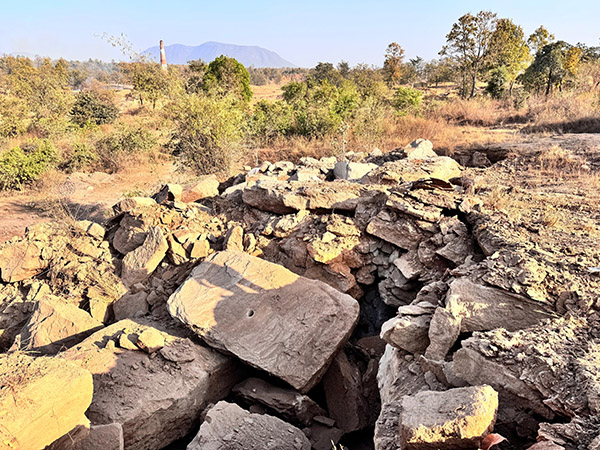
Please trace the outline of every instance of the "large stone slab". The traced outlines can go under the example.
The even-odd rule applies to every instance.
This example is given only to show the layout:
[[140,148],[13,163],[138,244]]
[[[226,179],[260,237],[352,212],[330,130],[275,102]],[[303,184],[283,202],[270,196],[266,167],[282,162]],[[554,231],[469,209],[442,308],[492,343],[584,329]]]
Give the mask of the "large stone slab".
[[[225,397],[241,375],[238,365],[230,358],[182,337],[178,337],[176,331],[164,332],[158,323],[122,320],[92,335],[80,344],[61,354],[61,358],[74,362],[92,373],[94,381],[94,398],[87,414],[93,425],[121,424],[125,447],[129,450],[158,450],[187,435],[198,422],[201,413],[208,404],[218,401]],[[149,330],[160,335],[164,341],[164,347],[153,354],[148,354],[139,338]]]
[[82,340],[98,329],[103,327],[102,322],[94,319],[85,311],[56,297],[47,296],[35,304],[33,313],[17,337],[16,347],[22,350],[35,350],[44,353],[54,353],[71,346]]
[[190,276],[168,300],[168,308],[171,315],[189,326],[204,340],[213,347],[233,354],[245,362],[280,378],[303,393],[311,389],[319,380],[337,351],[349,337],[358,319],[359,305],[352,297],[341,293],[322,282],[301,277],[280,266],[243,253],[221,252],[212,256],[193,270]]
[[0,355],[0,449],[42,449],[86,421],[84,414],[92,400],[93,388],[92,375],[87,371],[70,362],[47,357],[33,358],[22,353],[15,353]]
[[234,404],[220,401],[207,412],[206,418],[194,440],[187,446],[187,450],[261,450],[265,449],[274,450],[310,450],[311,444],[301,430],[273,416],[251,413]]
[[543,320],[556,317],[548,308],[548,306],[509,292],[475,283],[466,278],[460,278],[451,282],[446,299],[446,309],[461,322],[461,332],[484,331],[500,328],[504,328],[510,331],[522,329],[536,324]]
[[495,423],[498,404],[498,394],[491,386],[475,386],[473,387],[457,388],[442,392],[430,391],[424,391],[411,396],[407,396],[402,399],[402,410],[400,418],[399,435],[400,448],[408,450],[446,450],[478,448],[483,438],[492,431]]

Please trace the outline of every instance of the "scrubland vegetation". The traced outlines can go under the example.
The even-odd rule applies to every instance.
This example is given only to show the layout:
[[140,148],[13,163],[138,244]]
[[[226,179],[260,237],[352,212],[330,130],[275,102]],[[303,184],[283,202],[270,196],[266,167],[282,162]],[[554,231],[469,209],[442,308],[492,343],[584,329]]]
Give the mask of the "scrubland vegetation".
[[[387,48],[382,68],[360,65],[320,63],[312,69],[247,69],[233,59],[222,56],[211,62],[192,61],[186,66],[170,66],[165,72],[159,64],[138,59],[128,63],[73,62],[3,56],[0,60],[0,190],[20,189],[37,181],[46,171],[116,171],[149,160],[172,158],[183,168],[198,173],[227,173],[234,164],[252,164],[268,158],[293,159],[306,155],[339,154],[346,151],[371,151],[375,146],[388,150],[420,137],[432,140],[437,150],[449,153],[482,137],[478,130],[493,128],[510,128],[526,132],[596,132],[600,130],[600,49],[558,41],[542,26],[527,38],[520,26],[484,10],[476,15],[466,14],[452,26],[438,60],[426,61],[419,57],[406,61],[402,47],[394,42]],[[253,88],[273,86],[273,98],[253,99]]]

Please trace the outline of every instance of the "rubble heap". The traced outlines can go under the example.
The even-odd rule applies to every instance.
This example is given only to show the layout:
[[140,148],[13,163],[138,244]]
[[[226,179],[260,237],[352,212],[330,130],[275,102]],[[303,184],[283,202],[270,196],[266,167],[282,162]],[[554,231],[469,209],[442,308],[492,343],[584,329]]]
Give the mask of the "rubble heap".
[[[420,140],[386,154],[347,153],[341,158],[302,158],[299,164],[266,162],[220,185],[215,176],[201,178],[192,186],[166,185],[151,198],[134,197],[121,200],[113,208],[115,214],[102,225],[85,221],[31,226],[24,236],[0,245],[0,416],[0,441],[17,448],[49,448],[160,449],[183,439],[190,449],[276,448],[331,449],[331,442],[350,447],[366,441],[377,450],[478,448],[494,428],[510,440],[505,448],[526,448],[538,439],[550,448],[592,448],[600,442],[597,414],[600,402],[596,300],[598,281],[580,273],[564,281],[565,265],[527,243],[511,240],[501,221],[489,214],[473,191],[470,173],[449,157],[437,156],[429,141]],[[36,413],[26,424],[11,403],[26,404]],[[56,407],[66,412],[54,426],[46,427]],[[60,390],[54,378],[70,386]]]

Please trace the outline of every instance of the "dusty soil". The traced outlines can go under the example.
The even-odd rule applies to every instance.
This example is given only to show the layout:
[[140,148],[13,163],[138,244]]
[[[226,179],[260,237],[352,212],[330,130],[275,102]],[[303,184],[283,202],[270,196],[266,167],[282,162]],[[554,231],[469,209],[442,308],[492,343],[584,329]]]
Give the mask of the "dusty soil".
[[113,174],[97,173],[75,173],[62,177],[51,185],[23,191],[0,196],[0,243],[23,234],[27,226],[40,222],[59,220],[68,214],[78,220],[85,219],[102,222],[109,216],[105,215],[112,205],[124,197],[135,195],[148,195],[154,192],[160,185],[170,181],[183,182],[189,176],[177,172],[175,167],[171,161],[164,161]]

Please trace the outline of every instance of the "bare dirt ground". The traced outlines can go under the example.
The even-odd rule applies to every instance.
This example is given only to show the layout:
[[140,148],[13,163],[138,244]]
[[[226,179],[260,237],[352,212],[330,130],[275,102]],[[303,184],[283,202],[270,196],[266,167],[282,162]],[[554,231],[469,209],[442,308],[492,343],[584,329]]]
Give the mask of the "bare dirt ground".
[[57,181],[54,186],[13,193],[0,197],[0,242],[22,235],[27,227],[35,223],[57,220],[66,215],[79,219],[88,219],[102,223],[108,216],[110,207],[123,197],[137,195],[149,195],[161,184],[172,181],[179,182],[185,179],[185,175],[179,174],[171,161],[164,161],[109,175],[98,172],[88,174],[76,172]]

